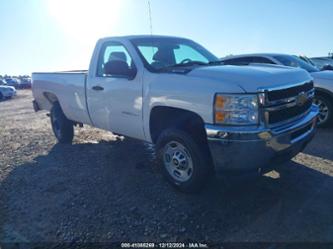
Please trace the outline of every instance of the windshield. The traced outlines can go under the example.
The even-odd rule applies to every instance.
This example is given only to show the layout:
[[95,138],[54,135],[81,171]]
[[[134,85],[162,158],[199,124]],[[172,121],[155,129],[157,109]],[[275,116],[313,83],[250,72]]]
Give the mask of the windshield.
[[286,55],[280,55],[276,56],[272,56],[281,63],[286,66],[295,67],[299,67],[309,72],[309,73],[314,72],[318,72],[319,70],[313,66],[307,63],[301,59],[296,56]]
[[165,68],[169,68],[175,66],[204,65],[211,62],[218,61],[218,58],[211,53],[200,45],[190,40],[179,38],[162,38],[149,37],[143,38],[132,39],[132,42],[143,59],[146,66],[150,71],[158,71]]

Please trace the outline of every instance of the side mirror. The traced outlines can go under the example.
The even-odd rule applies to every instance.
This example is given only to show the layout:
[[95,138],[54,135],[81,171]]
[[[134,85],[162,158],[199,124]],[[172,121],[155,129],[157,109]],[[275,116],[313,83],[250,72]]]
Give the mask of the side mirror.
[[116,77],[124,77],[130,79],[134,79],[135,75],[136,75],[136,71],[135,69],[131,69],[125,61],[119,60],[111,60],[104,65],[104,74]]

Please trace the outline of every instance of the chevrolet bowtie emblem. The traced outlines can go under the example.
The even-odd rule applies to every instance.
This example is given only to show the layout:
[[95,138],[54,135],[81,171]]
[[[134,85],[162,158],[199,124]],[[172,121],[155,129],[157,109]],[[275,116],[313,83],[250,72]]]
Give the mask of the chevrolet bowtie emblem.
[[304,92],[300,92],[302,93],[299,93],[296,99],[296,103],[298,106],[302,106],[306,103],[308,98],[307,99],[307,94]]

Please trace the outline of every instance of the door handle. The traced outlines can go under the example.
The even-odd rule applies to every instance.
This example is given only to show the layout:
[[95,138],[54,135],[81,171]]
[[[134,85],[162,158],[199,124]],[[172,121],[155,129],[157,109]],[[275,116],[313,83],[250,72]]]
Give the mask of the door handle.
[[92,89],[96,91],[102,91],[105,89],[103,87],[99,86],[93,86]]

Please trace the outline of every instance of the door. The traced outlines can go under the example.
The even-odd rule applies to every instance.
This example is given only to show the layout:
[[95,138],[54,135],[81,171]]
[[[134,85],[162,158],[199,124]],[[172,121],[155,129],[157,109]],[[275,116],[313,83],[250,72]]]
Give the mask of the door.
[[[144,138],[142,118],[142,78],[136,68],[131,56],[123,44],[115,41],[110,41],[104,43],[101,47],[98,59],[97,66],[96,75],[87,79],[87,100],[89,109],[89,113],[94,126],[117,133],[140,139]],[[131,77],[124,71],[125,69],[132,73],[133,77]],[[117,69],[120,73],[116,74]]]

